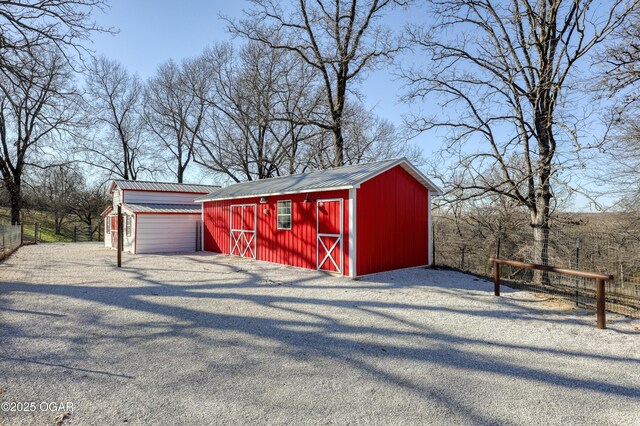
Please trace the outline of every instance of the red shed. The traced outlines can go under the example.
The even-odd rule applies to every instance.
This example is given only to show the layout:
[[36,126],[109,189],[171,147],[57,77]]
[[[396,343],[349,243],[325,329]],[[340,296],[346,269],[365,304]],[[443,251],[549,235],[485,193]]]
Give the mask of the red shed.
[[323,270],[351,277],[402,268],[430,265],[432,260],[431,197],[441,192],[432,182],[405,158],[400,158],[235,184],[217,190],[196,200],[203,203],[203,238],[205,251],[235,255],[311,269]]

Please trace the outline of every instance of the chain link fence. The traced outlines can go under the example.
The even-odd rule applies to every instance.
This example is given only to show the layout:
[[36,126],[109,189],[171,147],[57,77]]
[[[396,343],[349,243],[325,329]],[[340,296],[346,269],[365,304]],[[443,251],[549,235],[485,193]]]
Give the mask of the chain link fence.
[[0,260],[8,256],[19,247],[22,243],[22,235],[21,231],[22,229],[21,225],[0,225],[0,232],[2,235],[0,255]]
[[[640,232],[636,234],[627,232],[605,233],[550,229],[547,247],[535,241],[532,228],[512,232],[491,232],[468,225],[434,218],[434,264],[457,269],[491,278],[490,256],[539,264],[541,259],[547,259],[546,263],[553,266],[614,275],[614,280],[606,283],[606,305],[608,311],[640,318]],[[573,300],[578,307],[595,308],[595,281],[588,279],[571,277],[560,274],[544,273],[502,265],[501,277],[513,286],[535,292],[557,295]]]

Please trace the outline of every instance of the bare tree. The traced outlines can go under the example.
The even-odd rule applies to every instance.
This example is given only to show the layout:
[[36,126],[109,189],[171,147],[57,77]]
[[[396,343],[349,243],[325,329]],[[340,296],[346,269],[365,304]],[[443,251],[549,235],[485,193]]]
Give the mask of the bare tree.
[[194,152],[195,143],[202,132],[209,105],[203,94],[211,92],[212,77],[208,72],[210,68],[201,60],[187,60],[179,64],[171,60],[160,66],[155,76],[150,79],[146,86],[144,102],[144,112],[145,122],[155,139],[160,142],[161,152],[159,156],[163,159],[179,183],[183,182],[185,171],[192,161]]
[[52,167],[43,170],[37,180],[33,188],[32,202],[35,207],[52,215],[54,220],[54,231],[56,235],[60,235],[62,226],[68,218],[71,212],[72,204],[76,199],[77,193],[83,188],[83,178],[78,169],[69,164]]
[[403,157],[407,158],[415,164],[419,164],[423,162],[421,150],[416,146],[411,144],[405,136],[401,134],[393,123],[386,119],[378,116],[372,111],[356,100],[348,105],[344,120],[345,136],[345,164],[354,164]]
[[626,211],[640,211],[640,122],[638,116],[640,109],[636,102],[626,103],[622,106],[615,106],[612,113],[615,117],[609,135],[609,142],[604,150],[603,161],[601,161],[599,177],[603,183],[602,187],[607,190],[609,195],[619,198],[614,207]]
[[[624,23],[615,32],[596,62],[601,73],[601,88],[605,95],[614,99],[615,105],[609,110],[608,121],[611,130],[601,177],[611,184],[609,190],[620,196],[619,207],[625,210],[640,211],[640,121],[638,117],[640,110],[640,10],[635,10]],[[609,166],[613,163],[617,166],[613,169]]]
[[0,77],[0,170],[4,186],[10,198],[11,212],[11,223],[20,222],[20,214],[23,204],[23,177],[27,169],[33,167],[41,168],[50,165],[51,153],[47,148],[52,148],[55,142],[67,136],[76,127],[78,112],[78,98],[75,94],[71,75],[66,60],[56,52],[40,51],[37,60],[28,58],[20,66],[23,78]]
[[429,2],[431,15],[441,17],[435,27],[430,29],[412,28],[409,35],[430,61],[426,69],[404,70],[410,89],[406,99],[439,99],[446,108],[445,113],[412,118],[410,125],[417,131],[444,129],[449,131],[444,151],[446,163],[461,176],[450,185],[464,197],[480,197],[491,194],[510,198],[528,210],[536,244],[537,261],[547,264],[548,231],[554,193],[558,186],[570,184],[567,171],[574,167],[581,167],[591,145],[585,144],[586,135],[580,133],[583,122],[572,107],[579,89],[575,84],[576,65],[622,23],[636,2],[614,1],[605,7],[591,0],[569,1],[560,0],[495,2],[491,0],[434,0]]
[[293,53],[310,66],[318,73],[323,89],[326,113],[308,117],[307,121],[331,133],[333,140],[333,166],[344,165],[344,134],[343,119],[348,92],[354,89],[353,85],[358,78],[384,60],[392,57],[402,48],[397,38],[392,36],[390,31],[379,23],[380,18],[395,6],[407,4],[398,0],[376,0],[361,2],[354,0],[318,0],[314,2],[300,0],[288,8],[282,7],[280,2],[269,0],[252,0],[253,7],[245,12],[248,18],[236,22],[230,21],[231,31],[248,39],[265,45],[272,49]]
[[94,235],[97,231],[101,223],[100,214],[109,204],[109,199],[104,185],[85,185],[80,190],[76,192],[69,212],[74,215],[79,222],[87,225],[87,235],[91,241]]
[[614,31],[609,41],[597,59],[599,67],[603,71],[602,82],[606,89],[613,94],[629,90],[633,93],[627,94],[625,101],[634,101],[638,99],[637,92],[637,85],[640,80],[640,69],[638,65],[640,62],[640,30],[640,10],[633,10],[629,15],[628,19]]
[[115,177],[132,180],[136,180],[140,174],[154,170],[147,161],[149,153],[142,137],[143,120],[142,113],[143,86],[137,76],[132,76],[119,62],[100,57],[92,61],[86,84],[86,102],[88,106],[89,119],[93,121],[95,133],[88,136],[84,142],[80,144],[79,150],[83,157],[82,161],[107,173],[107,178]]
[[42,50],[56,51],[69,66],[75,64],[77,57],[82,57],[87,51],[83,44],[93,32],[112,32],[112,30],[100,27],[91,20],[91,13],[97,9],[103,11],[107,8],[104,0],[54,0],[24,1],[2,0],[0,4],[0,73],[6,77],[32,79],[33,67],[24,68],[25,64],[42,59],[38,56]]
[[[423,164],[422,151],[397,130],[396,126],[388,120],[378,116],[357,99],[351,99],[346,106],[343,119],[343,130],[345,138],[344,153],[344,164],[355,164],[393,158],[406,157],[415,164]],[[332,168],[332,157],[331,153],[332,137],[327,131],[321,131],[317,136],[309,140],[310,145],[307,150],[309,168],[318,169]]]
[[213,78],[213,86],[207,100],[211,106],[208,119],[207,132],[199,139],[197,162],[212,171],[225,174],[236,182],[270,177],[295,170],[301,149],[299,145],[311,136],[307,125],[297,123],[295,119],[314,108],[313,97],[307,94],[296,97],[309,83],[303,79],[311,77],[298,69],[301,64],[285,52],[272,50],[256,43],[249,43],[237,52],[229,45],[219,45],[207,50],[201,60],[209,64]]

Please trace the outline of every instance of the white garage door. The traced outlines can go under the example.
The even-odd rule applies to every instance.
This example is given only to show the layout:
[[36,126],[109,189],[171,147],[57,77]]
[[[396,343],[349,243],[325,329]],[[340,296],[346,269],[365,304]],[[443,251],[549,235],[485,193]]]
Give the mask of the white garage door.
[[137,222],[136,249],[136,253],[157,253],[180,252],[194,252],[196,249],[196,241],[197,223],[200,219],[200,214],[167,214],[163,215],[147,214],[139,214]]

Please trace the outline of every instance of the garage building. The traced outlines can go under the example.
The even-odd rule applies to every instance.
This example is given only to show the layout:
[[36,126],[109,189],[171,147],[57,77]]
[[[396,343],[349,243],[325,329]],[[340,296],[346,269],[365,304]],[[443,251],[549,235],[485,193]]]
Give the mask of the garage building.
[[123,250],[132,253],[194,252],[200,249],[201,235],[201,204],[194,203],[194,199],[215,190],[218,186],[121,180],[113,180],[109,191],[112,197],[112,205],[103,212],[105,232],[105,246],[116,249],[118,239],[117,206],[121,203],[123,222]]
[[218,189],[195,200],[203,204],[204,250],[279,263],[305,268],[322,270],[351,277],[402,268],[431,265],[432,260],[431,197],[441,192],[431,181],[405,158],[401,158],[241,183]]

